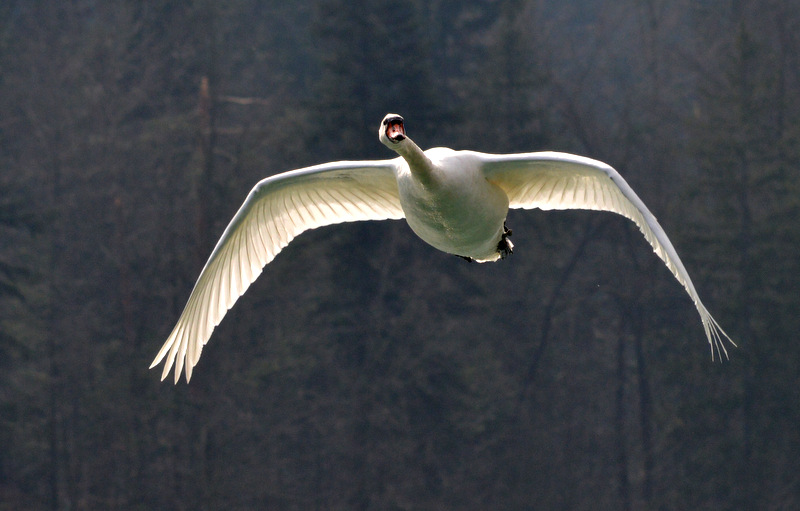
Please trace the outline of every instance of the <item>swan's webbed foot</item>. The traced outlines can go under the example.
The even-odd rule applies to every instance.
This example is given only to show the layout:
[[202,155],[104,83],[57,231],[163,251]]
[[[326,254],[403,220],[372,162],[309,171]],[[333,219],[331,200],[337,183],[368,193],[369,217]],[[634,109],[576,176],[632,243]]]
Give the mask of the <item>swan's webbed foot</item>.
[[512,235],[512,231],[508,229],[504,221],[503,229],[503,233],[497,247],[501,259],[505,258],[509,255],[513,253],[513,244],[508,238]]

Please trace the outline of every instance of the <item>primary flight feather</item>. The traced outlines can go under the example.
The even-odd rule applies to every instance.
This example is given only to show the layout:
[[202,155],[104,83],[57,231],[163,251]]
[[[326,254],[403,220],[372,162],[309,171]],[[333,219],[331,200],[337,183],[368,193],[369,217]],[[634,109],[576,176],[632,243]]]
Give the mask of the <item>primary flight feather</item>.
[[162,375],[164,380],[173,366],[176,384],[184,367],[187,383],[214,328],[277,253],[303,231],[331,224],[364,220],[406,219],[409,226],[423,240],[439,250],[479,262],[496,261],[514,250],[505,223],[508,208],[579,209],[610,211],[627,217],[637,225],[655,252],[686,290],[696,306],[713,354],[728,356],[723,341],[733,342],[704,307],[678,255],[656,219],[622,177],[612,167],[592,159],[564,153],[546,152],[498,155],[438,148],[422,151],[406,134],[402,117],[390,113],[380,122],[379,140],[400,155],[392,160],[331,162],[284,173],[264,179],[255,186],[218,241],[198,279],[181,316],[150,367],[166,359]]

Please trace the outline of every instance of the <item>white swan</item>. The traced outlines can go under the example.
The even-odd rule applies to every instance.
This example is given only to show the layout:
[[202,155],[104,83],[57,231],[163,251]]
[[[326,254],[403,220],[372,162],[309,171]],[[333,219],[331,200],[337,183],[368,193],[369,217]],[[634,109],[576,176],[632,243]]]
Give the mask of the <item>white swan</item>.
[[684,266],[660,224],[616,170],[599,161],[564,153],[546,152],[501,155],[437,148],[423,151],[406,135],[402,117],[391,113],[382,120],[378,133],[381,142],[401,156],[395,159],[378,161],[347,161],[327,163],[279,174],[262,180],[253,188],[217,243],[199,277],[178,322],[153,361],[151,369],[166,357],[162,381],[175,363],[175,383],[185,366],[187,383],[214,328],[270,261],[296,236],[306,230],[337,223],[363,220],[404,219],[419,237],[437,249],[479,262],[494,261],[511,253],[513,247],[505,223],[508,208],[581,209],[612,211],[631,219],[690,296],[698,311],[713,354],[727,356],[724,339],[735,345],[703,305]]

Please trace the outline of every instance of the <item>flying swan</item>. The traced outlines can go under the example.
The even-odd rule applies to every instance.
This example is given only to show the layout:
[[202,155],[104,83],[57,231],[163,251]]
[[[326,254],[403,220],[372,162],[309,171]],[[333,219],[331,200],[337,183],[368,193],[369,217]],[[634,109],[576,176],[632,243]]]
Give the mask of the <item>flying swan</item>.
[[179,320],[152,363],[151,368],[166,358],[162,382],[175,364],[174,377],[176,384],[184,367],[188,383],[203,347],[227,312],[267,265],[294,237],[307,230],[336,223],[367,220],[405,219],[412,230],[424,241],[441,251],[479,262],[497,261],[511,253],[513,248],[505,222],[508,208],[579,209],[610,211],[632,220],[670,271],[684,287],[697,308],[713,355],[727,356],[724,340],[734,343],[713,318],[702,303],[681,260],[657,220],[618,172],[602,162],[566,153],[544,152],[499,155],[439,148],[422,151],[405,133],[403,117],[388,113],[379,126],[379,140],[400,155],[395,159],[376,161],[342,161],[321,164],[268,177],[255,186],[220,238],[199,276]]

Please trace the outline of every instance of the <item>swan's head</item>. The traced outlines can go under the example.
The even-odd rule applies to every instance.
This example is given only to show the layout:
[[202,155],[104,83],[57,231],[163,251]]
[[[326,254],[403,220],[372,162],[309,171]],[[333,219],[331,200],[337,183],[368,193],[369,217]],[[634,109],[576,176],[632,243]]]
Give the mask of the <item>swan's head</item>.
[[379,130],[379,138],[382,143],[391,149],[396,150],[396,146],[401,142],[407,138],[405,132],[403,119],[400,115],[394,114],[387,114],[382,121]]

